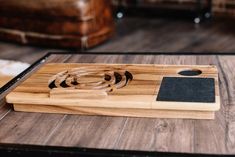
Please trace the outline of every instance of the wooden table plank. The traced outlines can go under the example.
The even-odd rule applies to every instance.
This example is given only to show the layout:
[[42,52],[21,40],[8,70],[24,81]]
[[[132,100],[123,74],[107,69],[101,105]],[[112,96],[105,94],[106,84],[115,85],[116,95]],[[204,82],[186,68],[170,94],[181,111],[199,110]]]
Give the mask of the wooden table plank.
[[126,118],[120,117],[116,118],[112,117],[106,117],[88,116],[68,115],[61,125],[54,134],[50,140],[47,144],[50,145],[71,146],[91,147],[92,148],[113,148],[126,120]]
[[234,60],[232,57],[226,56],[222,56],[224,57],[216,57],[218,58],[218,62],[221,70],[221,87],[223,91],[221,91],[222,93],[222,102],[224,103],[223,107],[223,111],[225,118],[225,124],[222,120],[223,125],[222,127],[226,128],[226,132],[224,133],[225,137],[225,143],[226,151],[230,152],[231,153],[235,153],[235,140],[234,142],[235,132],[235,106],[235,82],[234,77],[235,79],[235,67],[234,69],[235,64]]
[[43,145],[44,142],[48,137],[53,130],[57,125],[64,115],[59,115],[47,114],[49,115],[42,114],[22,113],[12,111],[0,121],[0,126],[1,130],[0,139],[1,143],[32,144],[38,144]]

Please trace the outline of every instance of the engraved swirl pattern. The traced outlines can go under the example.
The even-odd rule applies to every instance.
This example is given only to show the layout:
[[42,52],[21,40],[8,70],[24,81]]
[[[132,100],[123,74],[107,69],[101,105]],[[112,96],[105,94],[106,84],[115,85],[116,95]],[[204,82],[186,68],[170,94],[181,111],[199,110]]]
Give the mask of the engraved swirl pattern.
[[78,68],[74,68],[69,70],[62,71],[51,77],[48,83],[48,87],[51,89],[56,88],[77,89],[86,90],[103,90],[107,92],[112,92],[113,90],[122,88],[128,85],[128,84],[133,78],[133,77],[131,73],[125,70],[105,68],[91,67],[82,67]]

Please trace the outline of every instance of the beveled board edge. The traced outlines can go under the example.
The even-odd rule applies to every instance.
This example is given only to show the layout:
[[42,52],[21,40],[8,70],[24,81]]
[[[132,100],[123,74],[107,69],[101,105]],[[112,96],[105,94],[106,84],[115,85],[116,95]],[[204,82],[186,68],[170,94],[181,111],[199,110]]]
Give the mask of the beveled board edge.
[[171,118],[192,119],[214,119],[215,117],[215,112],[211,111],[194,111],[172,110],[163,110],[133,109],[119,108],[115,109],[111,108],[91,107],[86,107],[66,106],[62,106],[42,105],[20,104],[13,104],[14,109],[15,111],[32,112],[47,113],[68,114],[92,115],[107,116],[116,117],[114,116],[132,117],[153,118]]

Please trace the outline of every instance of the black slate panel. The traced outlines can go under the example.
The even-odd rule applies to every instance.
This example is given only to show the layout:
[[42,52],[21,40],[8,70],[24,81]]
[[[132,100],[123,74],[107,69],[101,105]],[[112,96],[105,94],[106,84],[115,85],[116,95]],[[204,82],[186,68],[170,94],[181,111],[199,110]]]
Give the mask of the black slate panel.
[[159,101],[167,101],[188,102],[200,102],[211,103],[215,102],[215,80],[212,78],[207,78],[187,77],[164,77],[162,81],[158,95],[156,100]]

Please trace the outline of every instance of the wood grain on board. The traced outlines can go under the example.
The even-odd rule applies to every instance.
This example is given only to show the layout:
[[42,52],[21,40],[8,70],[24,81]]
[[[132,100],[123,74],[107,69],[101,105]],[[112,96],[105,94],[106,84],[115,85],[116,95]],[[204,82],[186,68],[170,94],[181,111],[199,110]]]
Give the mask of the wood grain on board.
[[[118,116],[151,117],[166,118],[177,118],[214,119],[213,113],[220,109],[220,103],[218,81],[218,74],[215,66],[207,66],[177,65],[137,64],[92,64],[64,63],[62,64],[46,64],[42,67],[6,97],[7,103],[12,103],[16,111],[35,112],[43,112],[56,113],[56,111],[60,113],[73,114],[103,115]],[[211,87],[216,89],[213,94],[215,98],[215,102],[177,101],[172,101],[156,100],[163,77],[179,77],[187,79],[204,79],[211,78],[216,81]],[[201,72],[201,75],[186,77],[178,73],[186,70],[193,73],[196,69]],[[206,96],[202,95],[197,95],[198,99]],[[40,106],[41,109],[36,108]]]

